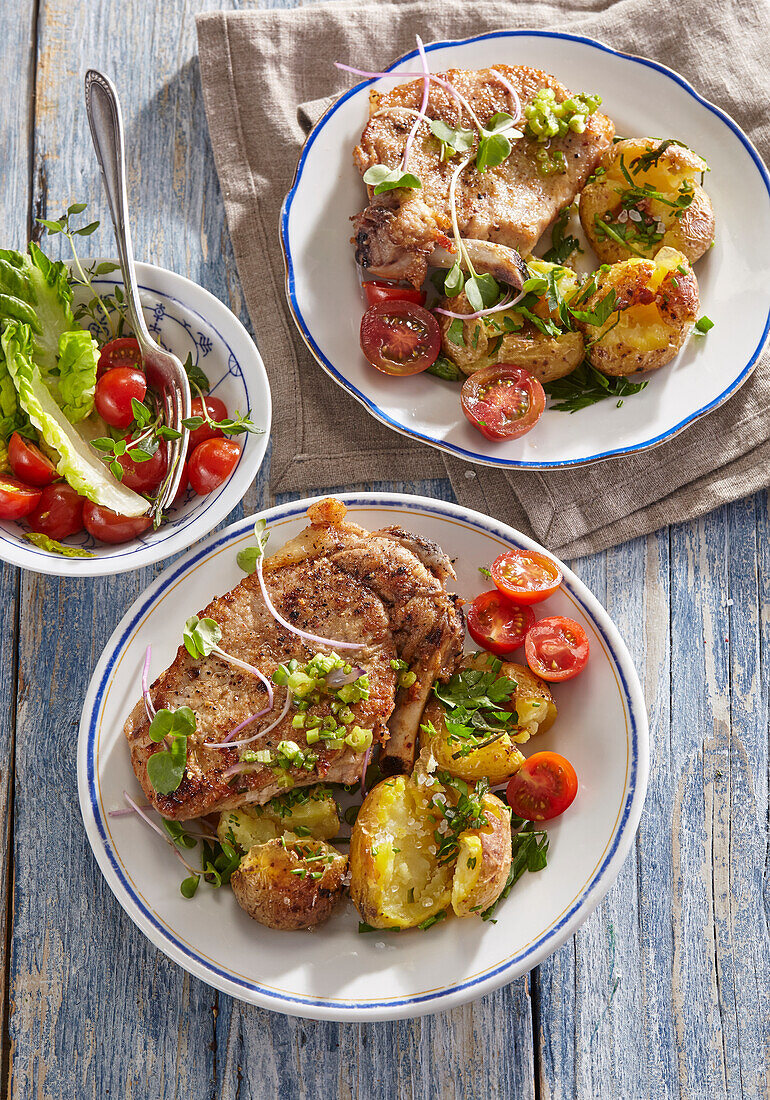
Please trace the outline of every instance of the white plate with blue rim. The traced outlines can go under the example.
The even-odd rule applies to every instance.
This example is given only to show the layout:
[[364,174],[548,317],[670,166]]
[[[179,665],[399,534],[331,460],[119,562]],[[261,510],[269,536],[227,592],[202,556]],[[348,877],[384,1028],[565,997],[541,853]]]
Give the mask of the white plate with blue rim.
[[[165,954],[196,977],[230,995],[275,1011],[319,1019],[357,1021],[402,1018],[449,1009],[505,984],[537,965],[574,933],[610,888],[633,842],[645,795],[648,772],[648,724],[642,692],[630,655],[605,609],[569,569],[564,568],[564,586],[547,602],[548,614],[563,614],[580,622],[588,634],[591,652],[586,670],[572,682],[554,686],[559,715],[553,727],[524,750],[556,749],[571,759],[579,778],[578,798],[563,816],[547,824],[550,843],[547,868],[523,876],[496,912],[497,923],[452,918],[426,931],[358,934],[358,916],[350,903],[314,932],[277,932],[257,924],[240,909],[228,887],[214,891],[203,883],[190,901],[180,894],[180,882],[186,875],[170,850],[138,817],[113,815],[125,807],[124,790],[143,803],[121,726],[138,698],[146,646],[152,645],[152,679],[174,659],[186,617],[242,580],[235,554],[253,542],[253,516],[218,532],[164,571],[127,612],[108,643],[93,674],[82,713],[78,745],[78,787],[85,828],[96,859],[117,900],[140,930]],[[488,585],[478,568],[510,547],[543,549],[505,524],[452,504],[404,494],[342,494],[351,520],[371,530],[395,523],[439,543],[456,564],[458,594],[471,599]],[[265,512],[272,552],[303,528],[309,500],[288,503]]]
[[[644,450],[664,442],[735,394],[753,369],[770,332],[770,176],[752,143],[730,117],[705,99],[679,75],[656,62],[621,53],[589,38],[550,32],[501,31],[460,41],[438,42],[426,46],[431,71],[520,63],[547,71],[576,92],[600,93],[603,111],[615,120],[618,135],[675,137],[701,153],[712,168],[705,182],[716,213],[716,244],[695,266],[700,288],[701,309],[716,325],[706,336],[694,336],[676,360],[649,377],[648,387],[619,406],[615,401],[600,402],[571,415],[548,408],[534,430],[516,440],[488,442],[465,419],[460,410],[459,387],[422,374],[398,379],[379,373],[366,362],[359,349],[359,326],[364,304],[350,240],[350,218],[365,207],[365,190],[351,156],[368,117],[368,90],[393,88],[394,78],[359,83],[335,102],[309,135],[280,218],[288,302],[299,331],[321,367],[377,419],[394,430],[466,460],[492,466],[535,470],[574,466]],[[415,70],[416,50],[391,65],[387,71]],[[368,59],[350,56],[338,60],[365,69]]]
[[[251,419],[261,431],[234,437],[242,450],[236,466],[226,481],[206,496],[196,496],[189,487],[183,500],[171,508],[160,529],[147,531],[135,539],[116,546],[96,542],[86,531],[64,540],[64,545],[90,553],[90,557],[67,557],[38,548],[23,538],[27,528],[21,523],[0,520],[0,558],[34,572],[65,576],[92,576],[112,574],[140,568],[173,555],[202,538],[234,510],[257,475],[267,450],[271,421],[271,395],[266,371],[257,347],[237,317],[214,295],[185,277],[154,265],[137,263],[137,275],[145,317],[151,334],[184,362],[189,355],[208,379],[210,392],[223,399],[230,413],[251,411]],[[123,285],[119,272],[94,278],[95,288],[107,296]],[[80,291],[75,293],[75,304],[83,299]]]

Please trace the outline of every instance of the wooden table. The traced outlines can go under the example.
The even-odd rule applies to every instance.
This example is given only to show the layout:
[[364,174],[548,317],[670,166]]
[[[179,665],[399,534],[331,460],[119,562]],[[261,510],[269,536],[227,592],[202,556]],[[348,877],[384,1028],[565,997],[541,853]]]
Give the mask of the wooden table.
[[[652,726],[652,766],[648,797],[635,847],[604,903],[573,939],[535,971],[501,991],[449,1013],[401,1023],[338,1025],[299,1020],[244,1006],[191,978],[152,947],[128,920],[106,886],[87,845],[78,807],[75,770],[76,738],[82,700],[96,659],[123,611],[161,568],[118,577],[68,582],[0,568],[0,803],[2,830],[0,969],[3,985],[3,1082],[16,1100],[35,1098],[172,1100],[320,1097],[637,1100],[767,1097],[770,954],[762,888],[767,845],[770,526],[767,497],[763,495],[574,564],[579,573],[610,611],[630,646],[646,690]],[[194,11],[232,6],[227,0],[8,0],[0,5],[0,50],[3,60],[0,183],[2,246],[24,247],[35,216],[57,217],[71,201],[89,201],[93,215],[108,221],[83,107],[82,78],[87,64],[101,68],[118,81],[125,107],[136,254],[195,279],[227,303],[247,325],[204,118],[193,19]],[[242,506],[251,512],[269,502],[267,465]],[[369,486],[448,497],[448,482]],[[106,227],[91,237],[93,253],[113,253],[111,233]]]

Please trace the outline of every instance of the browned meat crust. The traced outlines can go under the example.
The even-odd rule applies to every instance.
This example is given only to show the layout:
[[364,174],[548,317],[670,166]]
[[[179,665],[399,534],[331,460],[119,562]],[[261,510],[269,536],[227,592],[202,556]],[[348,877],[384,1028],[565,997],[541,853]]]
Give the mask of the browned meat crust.
[[[370,698],[351,704],[356,724],[372,730],[376,742],[392,738],[404,767],[410,767],[423,706],[435,677],[449,675],[462,650],[463,622],[442,582],[455,573],[438,547],[399,529],[373,534],[347,522],[334,501],[310,509],[311,526],[265,563],[265,577],[272,600],[280,613],[297,627],[325,637],[361,643],[350,659],[366,668],[370,683]],[[161,748],[148,738],[149,726],[142,701],[136,705],[125,725],[133,767],[148,799],[167,818],[186,819],[252,802],[263,803],[285,789],[267,764],[233,775],[224,774],[239,761],[239,750],[205,747],[204,741],[222,741],[232,728],[265,706],[266,690],[260,681],[214,655],[195,661],[181,645],[172,664],[153,684],[150,691],[155,708],[189,706],[196,714],[197,730],[188,743],[187,769],[180,788],[168,796],[156,794],[145,770],[149,756]],[[222,629],[221,649],[271,675],[277,666],[295,657],[304,665],[316,650],[276,623],[264,604],[256,576],[249,576],[199,613],[216,620]],[[291,768],[294,785],[307,785],[321,781],[350,783],[360,779],[364,755],[349,748],[330,750],[320,740],[313,747],[319,758],[312,770]],[[304,730],[291,728],[293,709],[278,727],[251,747],[270,748],[287,739],[307,748]],[[398,690],[392,660],[398,656],[409,663],[417,678],[412,688]],[[237,735],[244,738],[277,717],[285,700],[284,690],[278,687],[272,713]],[[311,708],[321,719],[330,714],[330,700]],[[428,564],[409,547],[410,539]]]
[[[514,143],[512,154],[503,164],[480,175],[471,164],[459,179],[455,195],[461,236],[500,243],[527,255],[561,208],[574,200],[612,140],[615,126],[608,117],[598,112],[588,118],[584,134],[572,133],[552,142],[550,152],[563,151],[568,169],[563,174],[541,175],[535,158],[536,144],[526,137]],[[408,278],[418,286],[427,270],[430,242],[438,243],[438,234],[452,234],[448,191],[452,175],[460,160],[456,156],[441,164],[437,144],[426,121],[419,128],[409,158],[409,169],[419,176],[422,186],[419,191],[395,190],[375,198],[370,188],[370,207],[356,218],[356,260],[377,275]],[[399,85],[386,94],[372,96],[369,121],[354,152],[354,161],[362,174],[377,162],[393,168],[399,164],[413,119],[422,97],[422,80]],[[477,71],[451,70],[444,75],[472,105],[482,124],[498,112],[511,110],[510,96],[489,68]],[[573,94],[551,75],[527,66],[494,66],[510,81],[525,106],[542,86],[552,88],[559,102]],[[432,83],[426,110],[428,119],[440,118],[453,127],[473,125],[448,91]],[[381,207],[390,211],[384,218]]]

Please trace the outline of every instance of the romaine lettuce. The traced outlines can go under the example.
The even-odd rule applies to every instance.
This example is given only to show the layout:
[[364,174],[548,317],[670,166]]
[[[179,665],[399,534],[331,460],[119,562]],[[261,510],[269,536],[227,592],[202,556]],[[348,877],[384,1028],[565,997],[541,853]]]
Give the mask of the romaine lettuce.
[[117,481],[92,448],[73,426],[56,403],[43,379],[38,365],[33,358],[33,335],[29,326],[16,321],[6,321],[0,344],[22,408],[48,444],[61,455],[56,469],[74,489],[94,502],[125,516],[136,517],[147,513],[150,506],[145,499]]
[[[30,242],[28,254],[0,249],[0,327],[14,320],[29,325],[32,336],[32,358],[40,369],[43,380],[69,420],[75,422],[88,416],[92,410],[99,351],[98,346],[89,333],[76,325],[72,311],[72,293],[65,266],[61,261],[53,262],[46,257],[36,244]],[[3,398],[0,394],[0,412]]]

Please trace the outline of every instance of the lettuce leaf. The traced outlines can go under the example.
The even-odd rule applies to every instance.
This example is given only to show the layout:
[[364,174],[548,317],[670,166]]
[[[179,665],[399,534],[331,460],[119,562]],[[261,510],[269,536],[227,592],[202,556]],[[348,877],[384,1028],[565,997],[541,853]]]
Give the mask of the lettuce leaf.
[[[89,332],[84,329],[63,332],[59,340],[58,383],[58,401],[65,416],[74,424],[89,415],[93,408],[99,350],[98,345]],[[47,380],[55,398],[57,395],[51,382]]]
[[[28,325],[32,336],[32,358],[40,369],[44,381],[69,420],[74,423],[88,416],[92,410],[99,350],[90,333],[76,326],[72,310],[72,293],[65,264],[49,260],[35,243],[30,242],[27,254],[9,250],[0,250],[0,326],[15,321]],[[2,397],[0,393],[0,413],[7,415],[2,409]],[[0,435],[6,434],[0,424]],[[3,373],[0,367],[0,388]]]
[[33,359],[33,336],[29,326],[15,321],[7,321],[0,342],[6,363],[18,395],[19,403],[47,444],[55,449],[61,457],[56,469],[74,489],[92,501],[125,516],[136,517],[147,513],[150,505],[145,499],[117,481],[92,448],[66,418],[44,383],[39,366]]
[[57,372],[60,334],[76,328],[72,311],[72,293],[68,280],[66,266],[60,261],[54,262],[48,259],[36,244],[30,242],[27,253],[0,249],[0,323],[15,320],[29,325],[32,335],[33,358],[45,376]]

